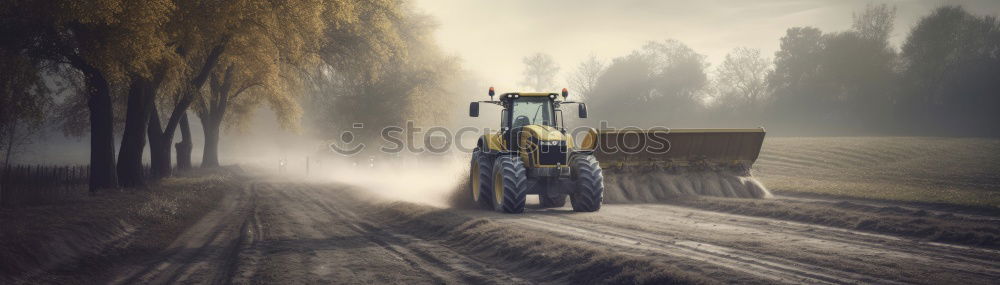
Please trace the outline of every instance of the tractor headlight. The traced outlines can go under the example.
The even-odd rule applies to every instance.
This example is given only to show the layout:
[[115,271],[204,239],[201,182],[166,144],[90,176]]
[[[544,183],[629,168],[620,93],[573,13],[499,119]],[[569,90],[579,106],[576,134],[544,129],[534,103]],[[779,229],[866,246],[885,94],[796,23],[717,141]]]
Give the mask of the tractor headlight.
[[519,96],[520,95],[516,94],[515,93],[514,98],[519,98]]
[[549,98],[554,100],[556,97],[556,95],[552,94],[551,95],[550,93]]

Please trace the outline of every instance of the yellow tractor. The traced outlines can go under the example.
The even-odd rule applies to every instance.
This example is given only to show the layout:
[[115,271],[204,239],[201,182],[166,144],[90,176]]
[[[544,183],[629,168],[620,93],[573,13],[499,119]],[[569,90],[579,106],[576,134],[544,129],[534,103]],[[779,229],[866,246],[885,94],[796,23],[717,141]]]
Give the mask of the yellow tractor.
[[[520,213],[524,211],[526,195],[537,194],[542,207],[563,207],[569,195],[573,211],[590,212],[599,210],[602,204],[604,187],[602,170],[591,149],[574,149],[572,138],[565,129],[560,106],[577,103],[579,118],[587,118],[586,104],[567,101],[568,92],[564,88],[559,99],[559,93],[536,93],[518,92],[501,94],[498,100],[492,100],[495,92],[491,86],[489,93],[491,100],[470,103],[470,117],[479,117],[479,103],[495,104],[502,107],[500,129],[495,133],[484,134],[479,139],[472,156],[470,176],[472,197],[479,205],[506,213]],[[592,145],[596,138],[592,135],[584,140]]]
[[[764,140],[765,132],[763,128],[739,129],[676,129],[660,128],[644,129],[632,128],[599,130],[588,128],[581,144],[577,146],[563,124],[561,105],[577,104],[580,118],[587,118],[587,109],[584,103],[567,101],[568,92],[564,88],[561,93],[534,93],[518,92],[501,94],[498,100],[493,100],[496,91],[491,87],[488,92],[492,100],[472,102],[469,111],[471,117],[478,117],[480,102],[502,106],[500,129],[496,132],[484,134],[479,139],[471,159],[470,190],[473,200],[482,206],[506,213],[519,213],[524,211],[526,194],[538,194],[541,207],[562,207],[569,196],[574,211],[591,212],[599,210],[605,198],[605,182],[609,183],[609,196],[633,201],[649,192],[656,196],[686,194],[749,198],[765,198],[770,195],[760,184],[750,182],[750,169],[758,157]],[[683,193],[671,193],[668,189],[681,189]]]

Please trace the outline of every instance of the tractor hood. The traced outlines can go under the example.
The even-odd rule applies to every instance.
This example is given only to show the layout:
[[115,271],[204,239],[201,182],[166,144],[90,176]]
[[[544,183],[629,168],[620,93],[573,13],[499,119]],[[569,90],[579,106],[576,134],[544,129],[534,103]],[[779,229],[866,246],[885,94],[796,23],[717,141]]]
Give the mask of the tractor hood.
[[529,137],[534,138],[540,141],[566,141],[566,145],[572,146],[572,137],[562,133],[558,128],[550,126],[542,125],[528,125],[524,126],[522,131]]

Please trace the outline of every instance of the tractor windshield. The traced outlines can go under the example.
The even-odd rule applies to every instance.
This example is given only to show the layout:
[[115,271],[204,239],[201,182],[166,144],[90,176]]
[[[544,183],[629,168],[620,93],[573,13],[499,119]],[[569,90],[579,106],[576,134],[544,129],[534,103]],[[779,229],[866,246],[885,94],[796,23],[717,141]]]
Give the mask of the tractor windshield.
[[512,128],[520,127],[533,124],[538,125],[542,125],[555,126],[555,121],[553,120],[552,105],[548,97],[522,97],[513,101],[512,116]]

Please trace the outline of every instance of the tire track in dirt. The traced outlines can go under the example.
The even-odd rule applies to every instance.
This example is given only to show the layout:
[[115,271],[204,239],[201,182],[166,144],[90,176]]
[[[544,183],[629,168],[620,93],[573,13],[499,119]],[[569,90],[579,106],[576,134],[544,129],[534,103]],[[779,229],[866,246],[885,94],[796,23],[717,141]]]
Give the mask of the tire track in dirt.
[[[850,247],[861,252],[878,252],[882,254],[923,261],[929,264],[936,262],[957,262],[966,266],[970,265],[982,272],[987,272],[995,276],[1000,276],[1000,268],[996,267],[1000,252],[996,250],[929,242],[921,242],[899,237],[789,221],[777,221],[772,219],[742,216],[735,220],[730,214],[694,210],[699,214],[690,213],[684,217],[698,223],[723,225],[740,228],[745,231],[766,226],[768,231],[792,237],[821,240],[843,247]],[[662,215],[665,210],[678,214],[686,208],[672,209],[672,206],[654,205],[628,206],[629,215],[624,215],[620,212],[610,213],[608,215],[630,220],[647,222],[646,227],[662,231],[669,231],[673,229],[669,224],[663,223],[663,218],[649,218],[654,215]],[[964,269],[956,267],[951,269],[961,271]]]
[[619,234],[617,230],[609,230],[608,227],[592,225],[585,230],[580,227],[538,220],[522,220],[515,223],[532,228],[558,232],[560,234],[568,234],[567,237],[582,238],[596,245],[603,246],[610,245],[632,249],[642,252],[652,251],[660,255],[672,255],[690,259],[696,262],[704,262],[776,282],[791,283],[835,284],[846,283],[844,278],[817,272],[809,268],[786,261],[768,260],[762,260],[758,257],[753,259],[745,258],[717,250],[706,250],[701,248],[702,245],[720,248],[722,247],[701,243],[696,243],[689,241],[666,241],[643,234]]
[[299,190],[309,199],[315,202],[328,213],[349,222],[358,233],[366,235],[374,242],[396,253],[416,268],[420,268],[437,277],[444,283],[469,283],[480,284],[497,282],[506,284],[519,283],[527,283],[523,279],[497,269],[490,265],[455,252],[441,245],[436,245],[413,236],[396,233],[380,227],[355,213],[357,204],[344,203],[345,199],[324,199],[316,187],[304,187]]
[[[110,283],[117,284],[133,284],[137,283],[156,284],[203,282],[226,283],[234,268],[233,257],[239,249],[240,241],[244,239],[243,234],[247,225],[245,212],[252,208],[254,197],[246,193],[253,190],[239,187],[224,197],[218,208],[214,209],[182,234],[161,254],[152,258],[145,264],[121,275]],[[248,188],[254,188],[252,184]]]
[[[986,283],[999,275],[996,251],[967,248],[936,244],[922,244],[900,238],[854,232],[847,230],[758,218],[753,218],[689,209],[679,209],[696,215],[684,215],[679,212],[656,209],[644,209],[640,206],[607,205],[610,207],[597,215],[581,215],[568,213],[532,212],[523,217],[511,218],[503,217],[499,221],[535,230],[550,232],[568,238],[588,240],[596,245],[616,247],[638,253],[649,253],[687,257],[697,262],[710,263],[781,282],[834,283],[874,282],[879,283],[919,283],[964,280],[968,283]],[[745,235],[751,238],[734,238],[725,236],[739,234]],[[475,216],[492,216],[492,213],[470,213]],[[812,252],[811,247],[826,249]],[[783,237],[772,241],[766,237]],[[703,226],[684,225],[698,223]],[[761,239],[753,240],[754,235]]]
[[[271,228],[270,233],[249,250],[258,256],[242,258],[260,264],[258,270],[245,269],[245,278],[253,282],[273,283],[280,282],[303,283],[348,282],[354,278],[365,278],[369,281],[422,282],[442,283],[442,279],[420,267],[416,267],[404,256],[387,244],[373,241],[363,230],[337,212],[327,208],[319,201],[304,194],[299,186],[286,183],[272,183],[263,194],[267,196],[265,206],[267,212],[262,219],[263,226]],[[412,275],[404,279],[388,279],[393,272],[373,272],[352,277],[348,271],[365,268],[372,270],[384,270],[388,268],[399,268],[397,274]],[[252,265],[241,265],[246,268]]]
[[[394,231],[365,217],[360,209],[368,204],[349,197],[342,189],[331,189],[302,184],[275,183],[262,192],[261,227],[270,227],[265,237],[243,250],[237,283],[274,282],[312,283],[336,282],[359,283],[381,282],[400,283],[469,283],[484,284],[497,283],[510,284],[533,283],[489,264],[458,253],[440,244]],[[345,263],[344,259],[358,261]],[[408,275],[405,279],[401,277],[393,275]],[[341,270],[352,268],[352,272]],[[274,213],[268,213],[273,210],[281,210]]]
[[[392,216],[384,214],[384,199],[343,185],[324,185],[255,180],[226,195],[217,207],[179,237],[167,251],[115,280],[116,284],[149,283],[368,283],[567,283],[565,276],[553,278],[545,274],[565,270],[547,260],[525,271],[524,263],[485,257],[490,254],[504,254],[505,248],[470,249],[467,242],[478,242],[467,228],[450,226],[448,234],[465,237],[461,239],[440,238],[431,231],[410,231],[423,220],[434,221],[441,216],[409,216],[409,229],[395,227]],[[546,241],[578,243],[583,247],[616,253],[627,265],[642,260],[684,268],[718,282],[747,282],[833,284],[872,283],[880,284],[939,283],[988,284],[1000,278],[1000,250],[924,242],[898,237],[805,223],[724,213],[678,205],[646,204],[608,204],[598,213],[574,213],[564,209],[529,209],[524,215],[503,215],[487,211],[442,209],[437,212],[468,220],[463,224],[473,228],[484,223],[507,230],[530,232]],[[426,224],[450,224],[439,220]]]

